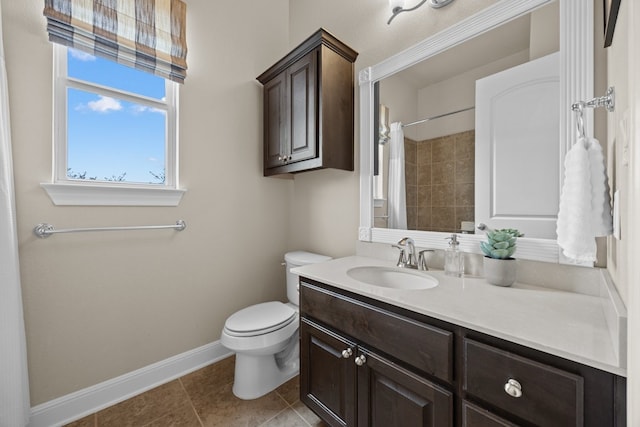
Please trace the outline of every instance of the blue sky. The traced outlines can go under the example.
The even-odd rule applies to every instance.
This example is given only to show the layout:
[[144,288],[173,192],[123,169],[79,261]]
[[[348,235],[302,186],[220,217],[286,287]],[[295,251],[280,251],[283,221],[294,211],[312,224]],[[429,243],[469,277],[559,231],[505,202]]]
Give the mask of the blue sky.
[[[68,154],[67,163],[72,173],[81,174],[86,172],[86,178],[95,177],[100,180],[118,177],[126,173],[124,179],[128,182],[138,182],[142,183],[157,182],[150,173],[162,174],[165,166],[165,112],[130,102],[74,89],[68,89],[68,114],[67,118],[68,142]],[[114,62],[69,49],[68,60],[68,72],[69,76],[145,96],[160,99],[165,98],[165,82],[162,78],[121,65]]]

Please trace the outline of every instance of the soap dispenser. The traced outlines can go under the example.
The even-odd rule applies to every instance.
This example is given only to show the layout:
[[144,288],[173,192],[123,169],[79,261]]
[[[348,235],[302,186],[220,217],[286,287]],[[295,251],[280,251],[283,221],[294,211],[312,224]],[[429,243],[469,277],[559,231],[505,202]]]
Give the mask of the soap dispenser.
[[450,276],[461,277],[464,275],[464,253],[459,251],[459,241],[457,240],[457,236],[454,232],[447,240],[449,240],[449,245],[445,252],[445,261],[444,266],[445,274]]

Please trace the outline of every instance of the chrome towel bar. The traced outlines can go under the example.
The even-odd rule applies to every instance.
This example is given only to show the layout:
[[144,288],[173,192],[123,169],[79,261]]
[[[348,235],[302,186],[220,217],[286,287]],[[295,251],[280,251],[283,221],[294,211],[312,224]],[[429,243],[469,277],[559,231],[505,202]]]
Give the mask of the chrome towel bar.
[[141,230],[168,229],[174,229],[177,231],[181,231],[186,228],[186,224],[184,220],[179,220],[173,225],[161,225],[139,226],[109,227],[81,228],[60,229],[56,230],[53,225],[45,223],[38,224],[34,229],[34,234],[40,238],[46,238],[53,234],[60,233],[86,232],[103,231],[118,231]]

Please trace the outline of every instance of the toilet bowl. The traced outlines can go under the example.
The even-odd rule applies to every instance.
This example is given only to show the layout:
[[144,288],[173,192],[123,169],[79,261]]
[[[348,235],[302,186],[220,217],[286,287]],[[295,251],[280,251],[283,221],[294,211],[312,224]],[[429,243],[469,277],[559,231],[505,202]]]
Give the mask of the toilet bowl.
[[255,399],[270,392],[299,373],[299,348],[298,331],[299,325],[298,306],[299,302],[298,287],[298,276],[290,272],[291,268],[299,266],[327,261],[329,257],[302,251],[285,253],[287,295],[289,302],[272,301],[249,306],[234,313],[227,319],[221,337],[221,344],[236,353],[233,394],[242,399]]

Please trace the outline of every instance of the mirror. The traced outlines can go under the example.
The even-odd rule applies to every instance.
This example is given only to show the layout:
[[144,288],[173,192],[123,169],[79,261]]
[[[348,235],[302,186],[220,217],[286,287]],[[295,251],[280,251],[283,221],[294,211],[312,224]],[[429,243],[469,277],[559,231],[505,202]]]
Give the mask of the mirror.
[[[558,50],[558,39],[562,40],[558,57],[559,67],[557,106],[568,106],[556,110],[559,147],[555,147],[558,154],[546,167],[555,174],[556,189],[561,188],[560,173],[565,152],[575,128],[569,106],[574,100],[592,97],[593,62],[584,40],[593,40],[593,27],[585,28],[576,23],[592,22],[593,7],[576,2],[530,1],[507,1],[503,0],[450,28],[378,64],[364,70],[360,73],[361,137],[361,197],[360,240],[393,244],[402,237],[410,236],[422,247],[445,248],[445,238],[452,231],[472,231],[476,219],[474,213],[474,174],[467,169],[457,171],[453,184],[446,187],[451,191],[457,177],[461,191],[458,197],[446,192],[436,196],[464,202],[458,217],[450,208],[432,221],[420,223],[417,203],[411,206],[418,190],[418,185],[406,189],[408,230],[386,227],[387,198],[385,149],[375,143],[380,138],[373,126],[380,124],[379,105],[385,105],[390,122],[399,121],[409,123],[463,109],[475,105],[475,80]],[[475,111],[469,110],[403,129],[407,138],[405,164],[417,163],[418,147],[423,144],[433,150],[451,149],[446,140],[456,148],[456,140],[466,157],[453,160],[448,164],[477,168],[476,159],[469,160],[469,153],[474,151]],[[547,235],[533,233],[519,240],[518,258],[558,262],[559,253],[554,239]],[[531,16],[549,14],[545,9],[559,11],[561,18],[557,36],[551,41],[536,36],[541,30],[544,36],[548,35],[548,20],[538,25]],[[484,237],[469,235],[461,238],[463,251],[478,252],[478,241]],[[407,169],[406,176],[417,181],[420,170]],[[467,74],[471,83],[452,84]],[[485,168],[495,159],[483,158],[479,166]],[[483,55],[472,55],[479,50]],[[430,80],[422,79],[426,73]]]
[[[377,179],[374,183],[374,226],[382,228],[406,228],[411,230],[474,233],[476,222],[484,222],[495,228],[489,221],[490,217],[476,212],[475,198],[483,198],[481,191],[489,186],[475,185],[475,162],[484,159],[475,155],[476,145],[476,82],[489,76],[505,82],[498,82],[500,92],[505,89],[513,68],[557,52],[559,48],[558,3],[551,3],[535,11],[513,20],[379,81],[375,88],[380,102],[373,106],[380,108],[380,117],[378,145],[374,150],[379,149]],[[522,210],[553,216],[558,210],[558,174],[545,174],[535,184],[544,188],[532,189],[552,199],[547,212],[535,212],[535,205],[545,205],[534,198]],[[537,167],[543,168],[556,157],[559,130],[556,126],[547,137],[533,135],[541,127],[531,130],[529,138],[548,141],[554,146],[540,154],[541,166],[530,162],[517,168],[530,167],[525,175],[533,175]],[[404,139],[404,158],[403,167],[396,170],[396,162],[390,162],[390,145],[396,147],[396,142],[390,143],[390,122],[401,122]],[[404,174],[403,190],[406,208],[401,221],[394,214],[396,206],[400,172]],[[520,228],[529,237],[554,237],[555,227],[546,234],[536,235],[537,230],[522,223],[512,228]],[[546,103],[557,103],[559,91],[557,83],[550,95],[553,101],[538,98],[542,108],[547,108]],[[508,151],[515,162],[523,147]],[[510,189],[517,193],[528,183],[518,183]],[[523,95],[520,91],[513,101],[519,107]],[[549,113],[557,114],[557,108],[549,109]],[[512,161],[505,156],[499,161],[508,162]],[[485,172],[485,168],[479,167],[478,172]],[[534,142],[539,153],[540,144]],[[522,114],[529,114],[521,107]]]

